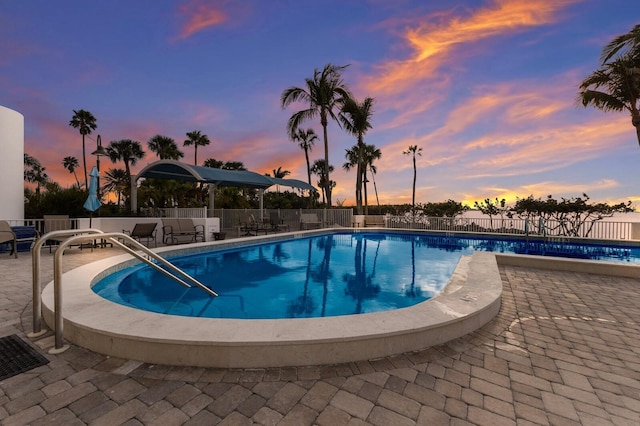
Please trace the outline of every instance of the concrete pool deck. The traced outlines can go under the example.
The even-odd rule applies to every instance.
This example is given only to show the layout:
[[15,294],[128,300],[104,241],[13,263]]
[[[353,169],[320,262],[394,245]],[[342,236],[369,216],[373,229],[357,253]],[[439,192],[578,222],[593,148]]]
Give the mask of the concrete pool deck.
[[[52,362],[0,382],[0,423],[7,425],[39,424],[201,424],[239,425],[264,424],[321,425],[362,424],[386,425],[541,424],[640,424],[640,281],[635,278],[606,276],[591,273],[537,269],[527,266],[501,265],[499,269],[503,288],[501,312],[490,322],[474,332],[445,344],[394,357],[332,365],[263,369],[227,369],[192,367],[170,367],[99,355],[74,345],[61,355],[47,355],[47,350],[54,345],[51,333],[32,343]],[[0,336],[16,334],[23,338],[31,329],[31,258],[22,252],[17,259],[0,256]],[[84,250],[71,249],[63,256],[66,270],[118,253],[115,249]],[[52,256],[43,250],[42,269],[43,283],[52,279]]]

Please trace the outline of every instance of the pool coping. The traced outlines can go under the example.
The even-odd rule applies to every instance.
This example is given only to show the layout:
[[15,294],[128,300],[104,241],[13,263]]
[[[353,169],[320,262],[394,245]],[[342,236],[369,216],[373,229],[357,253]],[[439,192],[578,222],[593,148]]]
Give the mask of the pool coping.
[[[102,354],[156,364],[205,367],[238,368],[260,368],[332,364],[379,358],[419,350],[455,339],[478,329],[495,317],[500,309],[502,286],[495,254],[486,252],[476,252],[470,256],[462,256],[446,288],[434,298],[411,307],[386,312],[319,318],[251,320],[179,317],[143,311],[107,301],[93,292],[89,287],[107,274],[137,263],[128,255],[121,255],[88,264],[63,274],[63,298],[64,338],[77,345]],[[249,244],[258,244],[291,237],[303,237],[330,232],[325,231],[304,231],[272,236],[193,244],[178,248],[166,247],[156,250],[166,256],[209,250],[213,247],[226,248]],[[43,317],[49,326],[53,324],[53,286],[51,282],[43,291]]]

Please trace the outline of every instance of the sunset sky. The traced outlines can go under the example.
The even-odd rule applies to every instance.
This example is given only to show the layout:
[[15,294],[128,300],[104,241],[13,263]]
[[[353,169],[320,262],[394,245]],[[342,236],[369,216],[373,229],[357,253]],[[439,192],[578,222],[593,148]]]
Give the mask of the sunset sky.
[[[375,177],[380,203],[411,203],[412,160],[402,152],[413,144],[423,149],[417,160],[416,202],[438,202],[450,199],[472,204],[475,200],[535,196],[575,197],[585,192],[595,201],[640,203],[640,149],[628,113],[606,113],[577,104],[578,84],[599,66],[600,50],[614,37],[627,32],[640,21],[639,0],[461,0],[441,1],[329,0],[305,1],[283,0],[181,0],[91,1],[69,0],[0,0],[0,104],[25,115],[25,151],[40,160],[51,178],[66,187],[76,181],[62,166],[62,158],[75,155],[82,165],[81,135],[68,124],[75,108],[89,110],[97,119],[98,128],[87,141],[88,154],[95,149],[95,137],[100,134],[104,145],[117,139],[136,139],[148,152],[147,141],[157,133],[174,138],[185,154],[184,162],[194,163],[193,147],[181,147],[188,131],[201,130],[213,143],[198,150],[198,160],[242,161],[248,169],[265,174],[279,167],[291,171],[290,177],[306,180],[304,152],[286,137],[286,120],[305,105],[280,108],[280,96],[287,87],[300,85],[326,64],[349,65],[342,76],[358,100],[375,98],[372,127],[364,139],[382,150]],[[355,144],[356,139],[329,122],[330,163],[335,167],[333,200],[354,204],[355,171],[344,172],[345,150]],[[312,161],[324,156],[319,121],[305,124],[321,137],[311,154]],[[133,169],[134,173],[158,158],[150,152]],[[369,204],[376,204],[374,189],[369,185]],[[100,168],[122,167],[103,160]],[[95,158],[87,156],[88,167],[95,164]]]

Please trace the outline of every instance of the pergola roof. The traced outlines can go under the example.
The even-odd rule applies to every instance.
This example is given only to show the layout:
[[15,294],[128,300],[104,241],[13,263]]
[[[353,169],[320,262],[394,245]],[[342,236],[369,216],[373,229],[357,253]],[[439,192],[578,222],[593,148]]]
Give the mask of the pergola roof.
[[273,178],[250,171],[242,171],[221,169],[191,165],[173,160],[161,160],[148,165],[137,174],[136,179],[142,177],[146,178],[165,179],[169,179],[193,182],[201,182],[215,185],[221,187],[244,187],[258,189],[265,189],[273,185],[282,185],[300,189],[316,191],[314,187],[305,182],[295,179],[285,179]]

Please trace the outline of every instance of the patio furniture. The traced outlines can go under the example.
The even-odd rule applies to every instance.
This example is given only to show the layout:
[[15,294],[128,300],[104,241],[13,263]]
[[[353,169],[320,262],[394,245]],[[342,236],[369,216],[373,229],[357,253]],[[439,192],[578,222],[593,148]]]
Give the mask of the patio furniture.
[[364,226],[367,227],[385,227],[385,216],[383,215],[365,215],[364,220]]
[[17,258],[18,249],[21,243],[33,242],[38,238],[37,231],[32,227],[11,227],[7,221],[0,221],[0,244],[9,244],[11,248],[10,254]]
[[285,223],[284,222],[280,217],[278,212],[270,212],[270,218],[269,222],[272,229],[270,229],[274,232],[285,231],[283,230],[289,231],[289,225]]
[[242,236],[257,236],[261,232],[265,232],[265,236],[270,229],[271,228],[265,226],[258,222],[253,214],[250,214],[241,219],[239,231],[242,232]]
[[300,217],[300,230],[308,229],[321,228],[323,223],[318,219],[317,213],[303,213]]
[[[44,234],[55,231],[64,230],[68,230],[72,229],[71,221],[68,215],[43,215],[44,223]],[[58,244],[70,237],[67,236],[65,237],[55,237],[50,239],[45,242],[49,247],[50,254],[52,249],[52,245]]]
[[205,240],[204,225],[194,225],[193,220],[189,218],[162,218],[163,225],[162,229],[163,233],[163,244],[177,244],[181,242],[187,242],[184,240],[189,239],[189,242],[204,242]]
[[131,231],[123,230],[123,233],[130,236],[134,239],[142,243],[142,239],[146,241],[146,246],[149,246],[151,241],[153,241],[153,244],[157,247],[156,235],[156,231],[157,223],[153,222],[154,223],[136,223]]

